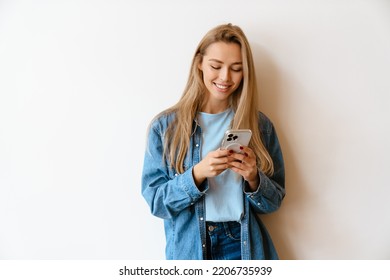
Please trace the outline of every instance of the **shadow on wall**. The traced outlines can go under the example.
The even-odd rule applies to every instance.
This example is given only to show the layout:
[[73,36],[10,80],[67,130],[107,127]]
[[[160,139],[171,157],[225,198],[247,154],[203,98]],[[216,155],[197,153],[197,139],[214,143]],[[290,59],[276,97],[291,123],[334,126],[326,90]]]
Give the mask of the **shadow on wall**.
[[282,78],[277,66],[265,49],[258,45],[252,43],[252,49],[258,82],[258,86],[260,97],[260,101],[259,108],[271,119],[275,126],[281,145],[285,162],[286,176],[286,195],[280,209],[274,213],[266,215],[260,215],[260,217],[265,224],[271,235],[279,255],[280,259],[289,260],[297,259],[297,253],[294,249],[294,236],[301,234],[304,228],[303,221],[294,213],[299,213],[304,206],[307,199],[307,187],[303,181],[302,172],[296,163],[298,155],[295,154],[293,149],[289,144],[289,136],[287,132],[292,130],[283,129],[289,127],[288,116],[290,115],[289,96],[284,96],[286,91],[282,88],[283,84]]

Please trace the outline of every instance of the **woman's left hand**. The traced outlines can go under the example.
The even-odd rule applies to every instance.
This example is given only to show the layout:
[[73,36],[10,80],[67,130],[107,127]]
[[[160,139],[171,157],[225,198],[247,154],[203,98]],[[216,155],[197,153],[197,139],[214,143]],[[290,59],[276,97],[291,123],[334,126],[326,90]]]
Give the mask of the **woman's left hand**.
[[240,149],[243,153],[238,153],[231,151],[229,155],[229,160],[228,164],[229,164],[231,170],[241,175],[248,183],[251,191],[255,191],[258,187],[259,182],[259,178],[256,160],[256,156],[251,148],[245,146],[241,146]]

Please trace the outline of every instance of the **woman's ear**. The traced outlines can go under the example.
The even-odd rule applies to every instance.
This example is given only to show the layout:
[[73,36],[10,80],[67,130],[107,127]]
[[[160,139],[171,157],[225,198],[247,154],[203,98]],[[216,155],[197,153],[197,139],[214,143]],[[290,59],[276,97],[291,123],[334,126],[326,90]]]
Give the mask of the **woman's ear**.
[[203,57],[199,55],[199,56],[196,57],[197,63],[197,68],[202,72],[203,72],[202,65],[203,61]]
[[203,71],[202,68],[202,62],[199,62],[198,65],[197,65],[199,70],[202,71]]

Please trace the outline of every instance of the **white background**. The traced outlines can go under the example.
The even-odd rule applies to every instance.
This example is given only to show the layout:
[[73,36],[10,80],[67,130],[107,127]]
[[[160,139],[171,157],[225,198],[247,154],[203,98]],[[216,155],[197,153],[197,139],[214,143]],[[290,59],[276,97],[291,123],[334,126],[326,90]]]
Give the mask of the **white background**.
[[153,217],[141,195],[140,180],[147,127],[152,117],[178,100],[185,85],[193,53],[199,41],[208,30],[218,24],[231,22],[242,27],[251,43],[255,59],[261,98],[260,108],[273,120],[279,135],[285,158],[287,177],[287,195],[280,211],[264,217],[282,259],[390,259],[390,200],[389,175],[390,157],[390,0],[318,0],[166,1],[95,0],[45,1],[0,0],[0,259],[163,259],[165,245],[162,220]]

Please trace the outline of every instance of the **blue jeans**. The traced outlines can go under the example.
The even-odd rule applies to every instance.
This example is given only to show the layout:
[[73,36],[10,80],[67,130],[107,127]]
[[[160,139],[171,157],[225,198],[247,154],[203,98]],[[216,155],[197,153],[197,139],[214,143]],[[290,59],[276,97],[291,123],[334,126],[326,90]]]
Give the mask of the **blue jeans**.
[[241,224],[237,222],[220,222],[216,223],[212,222],[206,222],[207,234],[207,259],[212,260],[241,260]]

